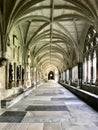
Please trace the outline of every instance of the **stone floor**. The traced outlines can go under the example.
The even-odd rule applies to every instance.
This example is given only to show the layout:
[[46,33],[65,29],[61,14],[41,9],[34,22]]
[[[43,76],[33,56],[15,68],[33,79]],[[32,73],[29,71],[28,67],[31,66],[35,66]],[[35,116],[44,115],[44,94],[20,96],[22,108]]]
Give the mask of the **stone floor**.
[[58,84],[54,83],[44,83],[44,84],[40,86],[35,90],[28,96],[23,99],[16,104],[12,107],[7,109],[1,109],[0,112],[0,130],[46,130],[94,130],[98,130],[98,113],[85,103],[79,99],[74,95],[70,92]]

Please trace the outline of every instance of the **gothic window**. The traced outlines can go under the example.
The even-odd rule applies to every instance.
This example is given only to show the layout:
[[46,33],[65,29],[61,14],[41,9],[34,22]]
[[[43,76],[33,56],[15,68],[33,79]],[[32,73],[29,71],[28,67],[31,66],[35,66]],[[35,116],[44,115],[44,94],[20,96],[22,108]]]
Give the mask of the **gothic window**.
[[84,63],[83,67],[84,71],[83,72],[83,77],[84,83],[87,78],[87,82],[90,83],[92,79],[93,83],[95,83],[96,77],[96,52],[95,48],[96,50],[96,45],[98,42],[98,35],[96,31],[93,26],[90,26],[89,30],[88,31],[84,45],[85,45],[84,48],[84,52],[83,56],[84,54],[83,61],[84,61],[83,65]]
[[18,65],[17,67],[17,82],[21,81],[20,80],[20,69]]
[[13,81],[13,67],[11,63],[9,65],[9,82],[12,83]]
[[24,82],[24,68],[22,68],[22,82]]

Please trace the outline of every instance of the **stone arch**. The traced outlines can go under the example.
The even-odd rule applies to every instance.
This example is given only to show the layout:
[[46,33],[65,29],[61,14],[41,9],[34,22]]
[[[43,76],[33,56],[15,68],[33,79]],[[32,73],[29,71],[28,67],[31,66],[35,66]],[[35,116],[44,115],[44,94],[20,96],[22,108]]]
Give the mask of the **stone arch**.
[[51,70],[48,74],[48,80],[54,80],[54,72],[52,71]]

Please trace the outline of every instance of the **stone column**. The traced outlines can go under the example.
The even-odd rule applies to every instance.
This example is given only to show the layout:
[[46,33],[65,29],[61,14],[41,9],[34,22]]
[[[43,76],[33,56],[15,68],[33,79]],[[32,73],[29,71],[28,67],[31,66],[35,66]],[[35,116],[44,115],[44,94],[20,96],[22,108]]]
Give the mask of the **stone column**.
[[17,87],[19,87],[20,77],[20,66],[17,66]]
[[98,47],[96,50],[96,86],[98,86]]
[[24,67],[24,88],[23,86],[24,90],[27,86],[26,81],[27,83],[27,64],[25,62]]
[[86,63],[87,67],[86,65],[87,69],[86,78],[86,83],[88,83],[88,54],[86,57]]
[[9,87],[9,63],[7,63],[5,67],[5,86],[7,90]]
[[22,87],[22,66],[20,64],[19,68],[20,66],[20,84]]
[[72,68],[69,68],[69,84],[71,84],[72,80]]
[[37,68],[36,70],[36,88],[37,86]]
[[13,66],[10,62],[9,67],[9,89],[12,88],[13,84]]
[[88,59],[89,57],[88,64],[88,80],[89,78],[88,82],[90,85],[91,80],[91,54],[89,54],[89,55]]
[[67,84],[69,81],[69,68],[67,71]]
[[39,71],[39,83],[41,83],[41,75]]
[[31,81],[30,68],[30,64],[27,64],[27,70],[26,68],[27,78],[27,82],[26,80],[27,84],[26,82],[28,89],[31,85]]
[[91,77],[90,84],[93,84],[93,51],[91,54]]
[[82,84],[82,75],[83,71],[82,62],[79,62],[78,65],[78,86],[77,87],[81,88]]
[[33,68],[33,84],[36,85],[36,68]]
[[61,73],[59,71],[59,83],[61,80]]
[[30,73],[31,79],[31,83],[33,86],[34,77],[33,72],[34,74],[33,69],[34,68],[30,68]]
[[61,81],[63,81],[63,72],[61,72]]
[[22,87],[24,84],[24,68],[22,66]]
[[14,63],[14,87],[16,87],[17,77],[17,70],[16,63]]
[[65,84],[66,82],[66,70],[65,72]]
[[84,62],[83,67],[83,83],[86,83],[87,69],[87,60],[85,55],[84,57],[83,64]]

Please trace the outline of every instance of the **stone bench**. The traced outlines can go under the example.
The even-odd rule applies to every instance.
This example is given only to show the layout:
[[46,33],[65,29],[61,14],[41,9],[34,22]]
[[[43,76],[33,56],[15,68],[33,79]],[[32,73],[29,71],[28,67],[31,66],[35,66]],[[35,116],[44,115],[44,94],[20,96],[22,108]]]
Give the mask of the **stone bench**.
[[1,100],[1,108],[6,108],[10,105],[11,105],[12,100],[10,99],[5,99]]
[[10,106],[12,103],[13,105],[14,100],[18,100],[16,99],[23,93],[18,93],[16,94],[1,100],[1,108],[6,108]]
[[20,90],[22,91],[18,91],[18,93],[6,98],[2,99],[1,102],[1,108],[9,108],[10,107],[19,101],[23,98],[25,97],[30,93],[31,93],[34,88],[31,87],[29,88],[28,89],[24,91]]

